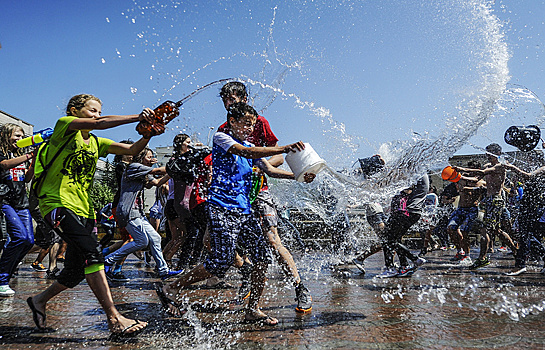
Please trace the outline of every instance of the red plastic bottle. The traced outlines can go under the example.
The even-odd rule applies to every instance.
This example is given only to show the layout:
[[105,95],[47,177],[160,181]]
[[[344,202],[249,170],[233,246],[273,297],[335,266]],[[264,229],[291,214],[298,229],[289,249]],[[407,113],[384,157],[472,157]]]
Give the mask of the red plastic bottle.
[[175,118],[179,115],[179,105],[172,101],[166,101],[154,109],[155,116],[154,119],[153,124],[151,124],[146,121],[140,121],[135,129],[138,133],[146,138],[149,138],[153,136],[158,135],[163,133],[165,129],[165,125]]

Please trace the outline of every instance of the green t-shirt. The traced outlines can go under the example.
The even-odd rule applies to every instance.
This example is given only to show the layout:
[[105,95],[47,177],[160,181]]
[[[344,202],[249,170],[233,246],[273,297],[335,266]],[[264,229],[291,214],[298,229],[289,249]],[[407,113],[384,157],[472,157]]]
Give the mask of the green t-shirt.
[[39,158],[35,163],[35,176],[39,176],[43,169],[42,166],[47,166],[62,145],[66,144],[49,169],[38,189],[39,203],[41,212],[44,216],[55,208],[64,207],[70,209],[77,215],[88,218],[96,218],[89,196],[89,189],[92,184],[98,158],[107,156],[109,147],[114,142],[108,139],[90,136],[89,145],[85,143],[80,131],[69,132],[65,135],[69,125],[76,117],[67,116],[59,119],[55,125],[54,132],[50,139],[47,147],[42,147],[39,153]]

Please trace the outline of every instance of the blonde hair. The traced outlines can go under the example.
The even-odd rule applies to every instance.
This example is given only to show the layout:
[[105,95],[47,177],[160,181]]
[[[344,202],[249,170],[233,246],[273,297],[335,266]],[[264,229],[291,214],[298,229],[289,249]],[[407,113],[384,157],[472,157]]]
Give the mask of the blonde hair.
[[12,152],[14,157],[21,156],[24,152],[24,150],[20,148],[12,149],[11,137],[12,137],[14,131],[19,130],[25,133],[22,127],[16,124],[10,123],[6,123],[0,127],[0,150],[7,158]]
[[70,116],[72,115],[71,108],[75,106],[76,110],[81,110],[89,100],[93,100],[97,101],[100,105],[102,105],[102,101],[98,98],[90,94],[80,94],[72,97],[68,103],[67,107],[66,108],[66,113],[69,117]]

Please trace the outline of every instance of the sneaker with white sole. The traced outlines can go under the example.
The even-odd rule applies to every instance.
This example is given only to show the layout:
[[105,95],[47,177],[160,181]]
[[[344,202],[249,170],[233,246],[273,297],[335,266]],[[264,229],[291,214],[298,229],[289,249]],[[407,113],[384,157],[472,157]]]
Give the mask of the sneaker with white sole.
[[427,260],[421,257],[419,257],[414,263],[415,267],[419,267],[426,263],[427,261]]
[[473,263],[473,262],[469,255],[467,255],[460,260],[459,259],[458,266],[467,267],[471,266]]
[[526,267],[521,267],[523,268],[515,268],[515,270],[511,272],[506,273],[507,276],[518,276],[528,271]]
[[360,270],[361,274],[365,274],[366,271],[365,270],[364,261],[357,258],[354,258],[352,261],[355,266]]
[[1,285],[0,288],[0,297],[9,297],[14,295],[15,293],[15,291],[10,288],[9,285]]
[[399,270],[396,268],[387,268],[389,269],[385,269],[381,274],[377,275],[378,278],[390,278],[397,277],[399,274]]
[[399,270],[398,276],[396,277],[409,277],[413,275],[416,269],[414,268],[416,267],[408,266],[406,267],[401,267]]

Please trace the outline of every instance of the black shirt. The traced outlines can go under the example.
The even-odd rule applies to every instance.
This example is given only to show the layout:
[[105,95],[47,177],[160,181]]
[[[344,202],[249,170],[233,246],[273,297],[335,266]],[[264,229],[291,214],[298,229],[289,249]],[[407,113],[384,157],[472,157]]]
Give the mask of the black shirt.
[[[4,199],[4,203],[15,209],[29,209],[29,203],[26,190],[25,175],[28,167],[26,162],[25,162],[13,168],[5,170],[3,169],[0,170],[0,183],[7,185],[10,190]],[[0,162],[9,159],[13,158],[12,153],[7,156],[0,152]]]

